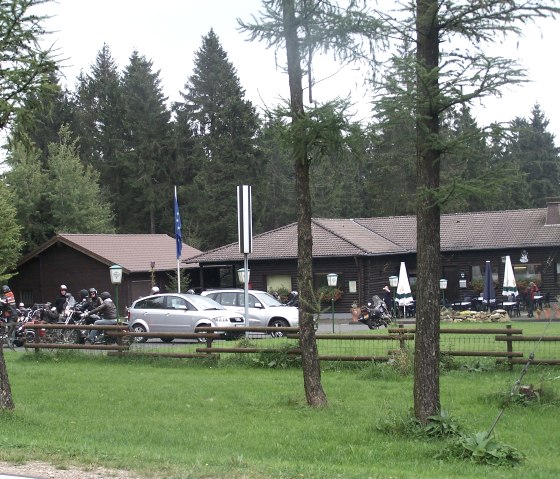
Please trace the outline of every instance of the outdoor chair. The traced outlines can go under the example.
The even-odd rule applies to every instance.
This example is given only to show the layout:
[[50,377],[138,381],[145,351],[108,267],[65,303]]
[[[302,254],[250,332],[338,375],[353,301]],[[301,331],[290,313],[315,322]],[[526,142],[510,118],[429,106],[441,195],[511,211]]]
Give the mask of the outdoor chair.
[[520,317],[521,315],[521,299],[518,297],[515,302],[515,305],[512,306],[511,311],[511,316],[516,317]]
[[503,309],[503,300],[500,300],[496,299],[492,302],[491,303],[491,309],[492,311],[498,309]]

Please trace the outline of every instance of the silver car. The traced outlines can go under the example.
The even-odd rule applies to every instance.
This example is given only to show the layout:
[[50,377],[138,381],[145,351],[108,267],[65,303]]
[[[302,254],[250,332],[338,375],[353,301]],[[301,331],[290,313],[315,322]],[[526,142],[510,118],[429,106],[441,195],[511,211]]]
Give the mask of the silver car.
[[[134,332],[167,333],[194,333],[196,327],[203,326],[215,327],[224,326],[245,326],[244,316],[227,310],[213,299],[193,294],[168,293],[149,296],[136,300],[129,309],[128,316],[129,329]],[[237,333],[225,332],[221,335],[226,338],[237,338],[243,336],[243,332]],[[173,341],[173,337],[166,336],[161,338],[165,342]],[[145,342],[147,338],[137,337],[138,341]]]
[[[253,290],[249,290],[248,295],[248,306],[249,326],[270,327],[299,327],[299,315],[298,308],[293,306],[286,306],[281,303],[273,296],[265,291]],[[215,300],[229,310],[234,311],[244,316],[245,311],[244,304],[244,289],[221,289],[219,290],[210,290],[202,292],[201,294]],[[273,336],[282,336],[280,332]]]

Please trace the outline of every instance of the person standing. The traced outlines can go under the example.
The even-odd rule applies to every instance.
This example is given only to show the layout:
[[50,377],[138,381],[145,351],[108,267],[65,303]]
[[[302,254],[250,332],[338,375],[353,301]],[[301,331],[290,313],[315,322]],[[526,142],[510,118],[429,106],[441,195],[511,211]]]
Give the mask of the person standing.
[[538,287],[537,286],[534,282],[530,282],[529,284],[527,297],[527,301],[528,317],[533,317],[534,306],[535,296],[538,291]]
[[13,342],[15,336],[16,328],[16,324],[18,317],[18,313],[17,313],[15,297],[9,286],[5,285],[2,288],[2,295],[0,299],[1,307],[1,312],[3,319],[7,325],[7,333],[10,341]]
[[385,285],[383,289],[383,296],[382,298],[385,303],[387,309],[393,314],[394,312],[392,296],[389,286]]

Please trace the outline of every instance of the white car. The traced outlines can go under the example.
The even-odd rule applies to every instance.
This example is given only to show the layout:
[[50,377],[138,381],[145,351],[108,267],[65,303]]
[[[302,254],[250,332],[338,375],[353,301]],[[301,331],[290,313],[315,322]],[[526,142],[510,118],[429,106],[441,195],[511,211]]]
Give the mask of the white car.
[[[248,290],[248,305],[249,327],[253,326],[264,327],[299,327],[299,312],[297,307],[284,305],[273,296],[267,292],[258,290]],[[229,310],[234,311],[242,315],[245,313],[244,300],[244,289],[221,289],[203,291],[201,294],[213,299]],[[282,336],[282,333],[278,333],[273,336]]]
[[[227,310],[222,306],[210,298],[192,294],[169,293],[153,295],[136,300],[129,309],[128,316],[129,329],[134,332],[169,333],[194,333],[196,327],[203,326],[217,327],[224,326],[232,326],[239,327],[245,326],[244,316]],[[245,333],[225,332],[221,335],[227,339],[242,337]],[[173,337],[165,336],[161,340],[168,342],[173,341]],[[146,341],[146,338],[137,337],[137,342]]]

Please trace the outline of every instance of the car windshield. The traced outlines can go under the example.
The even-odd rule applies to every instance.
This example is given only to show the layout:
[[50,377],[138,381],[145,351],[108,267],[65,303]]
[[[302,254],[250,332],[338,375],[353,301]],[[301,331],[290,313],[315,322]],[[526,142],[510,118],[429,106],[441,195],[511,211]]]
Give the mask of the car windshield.
[[257,297],[258,301],[265,305],[265,306],[272,307],[279,306],[283,306],[281,302],[280,302],[270,294],[265,292],[261,292],[263,293],[256,293],[255,296]]
[[214,300],[208,297],[204,296],[197,295],[191,294],[193,295],[186,295],[189,301],[195,306],[197,310],[224,310],[225,308]]

